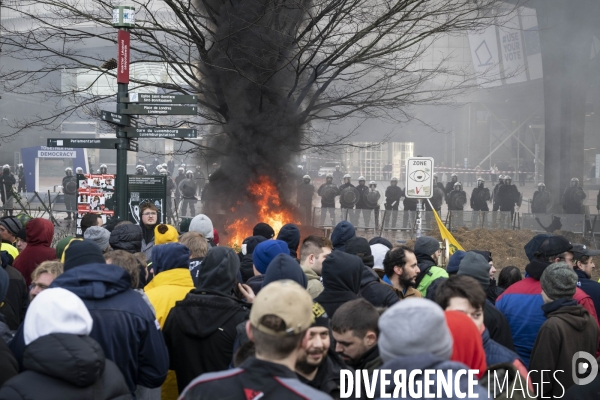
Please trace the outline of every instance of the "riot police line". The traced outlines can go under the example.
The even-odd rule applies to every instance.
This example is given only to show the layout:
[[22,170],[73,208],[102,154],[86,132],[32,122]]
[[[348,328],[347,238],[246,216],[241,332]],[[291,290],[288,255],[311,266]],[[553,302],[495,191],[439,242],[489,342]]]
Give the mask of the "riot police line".
[[[585,234],[592,231],[595,225],[600,233],[600,220],[595,224],[596,218],[592,221],[585,218],[583,205],[586,195],[577,178],[573,178],[561,198],[561,204],[565,214],[547,214],[547,210],[552,206],[550,193],[546,189],[544,184],[540,183],[530,203],[531,213],[519,213],[523,200],[522,194],[512,182],[512,177],[500,175],[492,190],[486,188],[484,179],[478,177],[476,186],[468,198],[456,174],[452,174],[450,181],[443,185],[434,173],[434,186],[430,203],[425,201],[421,215],[422,229],[426,231],[434,228],[435,222],[431,206],[441,215],[441,208],[444,202],[449,206],[444,224],[450,229],[455,230],[461,227],[492,229],[529,229],[537,231],[550,231],[561,229]],[[403,189],[399,187],[397,178],[392,178],[385,192],[384,210],[380,205],[381,195],[377,188],[376,182],[371,181],[367,187],[365,177],[358,177],[358,186],[353,185],[349,174],[344,175],[342,185],[338,187],[333,181],[333,176],[328,174],[325,182],[319,188],[317,192],[321,199],[321,207],[310,208],[313,189],[309,176],[305,176],[298,192],[298,203],[302,206],[303,200],[307,222],[316,227],[332,227],[342,220],[350,221],[358,229],[372,229],[379,233],[385,230],[415,231],[418,200],[407,198]],[[467,202],[471,206],[471,211],[465,209]],[[339,197],[339,207],[336,208],[336,197]],[[403,197],[403,206],[400,210],[399,204]],[[538,223],[536,218],[547,222]]]

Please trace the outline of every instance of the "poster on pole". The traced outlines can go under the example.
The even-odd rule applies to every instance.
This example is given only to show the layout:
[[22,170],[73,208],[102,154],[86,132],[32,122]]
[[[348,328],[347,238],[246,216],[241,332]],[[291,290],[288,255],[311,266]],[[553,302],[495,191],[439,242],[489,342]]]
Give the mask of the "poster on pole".
[[413,157],[406,160],[406,177],[405,196],[408,198],[414,198],[418,199],[431,198],[433,191],[433,177],[434,159],[430,157]]
[[155,205],[158,210],[158,214],[157,219],[158,223],[165,223],[165,218],[167,201],[167,176],[133,175],[127,175],[128,220],[136,224],[140,224],[140,208],[143,203],[151,203]]
[[76,229],[77,235],[82,235],[81,228],[81,219],[86,214],[91,213],[100,214],[104,225],[114,216],[115,174],[77,174],[77,200]]

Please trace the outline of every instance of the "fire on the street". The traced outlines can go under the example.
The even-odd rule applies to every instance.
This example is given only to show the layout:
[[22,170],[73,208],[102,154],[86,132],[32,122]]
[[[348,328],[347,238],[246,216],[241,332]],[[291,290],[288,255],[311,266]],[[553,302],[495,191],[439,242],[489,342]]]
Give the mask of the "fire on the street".
[[[286,207],[280,197],[275,183],[268,176],[260,176],[257,181],[251,182],[248,188],[248,193],[251,201],[256,207],[256,219],[250,219],[247,217],[239,217],[232,223],[227,226],[228,238],[229,245],[239,247],[245,238],[252,235],[252,230],[255,224],[259,222],[264,222],[271,226],[274,230],[276,235],[285,223],[291,223],[300,224],[293,210]],[[236,208],[231,208],[232,214],[236,215]]]

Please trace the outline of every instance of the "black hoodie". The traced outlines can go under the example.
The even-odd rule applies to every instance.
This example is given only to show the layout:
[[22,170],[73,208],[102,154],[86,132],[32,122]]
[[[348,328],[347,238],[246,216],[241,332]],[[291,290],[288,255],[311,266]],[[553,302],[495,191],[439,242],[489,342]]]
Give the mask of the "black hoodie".
[[170,358],[170,369],[176,371],[178,386],[180,393],[195,378],[204,373],[224,370],[228,368],[233,355],[233,347],[236,334],[236,325],[247,319],[249,315],[249,306],[232,296],[232,292],[237,282],[237,277],[240,265],[238,255],[229,247],[213,247],[208,252],[200,268],[198,279],[200,287],[191,292],[171,310],[164,326],[163,331]]
[[46,399],[50,400],[91,399],[97,400],[104,399],[130,399],[131,395],[123,376],[118,367],[111,361],[106,359],[100,345],[94,340],[88,336],[79,336],[71,334],[56,333],[43,336],[32,342],[26,349],[24,355],[24,366],[26,370],[4,384],[0,390],[0,399]]
[[111,233],[109,239],[109,244],[113,250],[124,250],[132,254],[141,251],[142,245],[142,229],[139,225],[131,224],[123,224],[114,228]]
[[287,224],[282,227],[277,236],[277,240],[281,240],[287,243],[288,247],[290,251],[290,256],[294,258],[294,259],[298,259],[297,252],[301,237],[299,228],[293,224]]
[[314,302],[321,304],[329,316],[333,316],[335,312],[340,306],[346,302],[359,298],[358,294],[360,289],[361,275],[364,267],[362,261],[359,257],[338,251],[334,251],[323,260],[322,273],[322,278],[324,289],[322,293],[314,299]]

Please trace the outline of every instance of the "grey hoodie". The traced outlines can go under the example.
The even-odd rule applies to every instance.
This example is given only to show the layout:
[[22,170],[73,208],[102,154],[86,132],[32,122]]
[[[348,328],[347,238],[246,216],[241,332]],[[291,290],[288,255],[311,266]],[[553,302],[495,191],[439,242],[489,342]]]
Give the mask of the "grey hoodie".
[[[421,369],[419,370],[432,369],[447,371],[452,371],[452,381],[454,384],[456,372],[467,368],[464,364],[453,361],[444,360],[431,354],[427,353],[413,356],[399,357],[391,360],[383,364],[380,369],[389,369],[392,373],[386,377],[390,382],[385,393],[393,394],[395,386],[393,376],[394,372],[398,370],[406,370],[406,381],[408,386],[408,378],[412,370]],[[462,398],[470,398],[468,395],[468,374],[461,375],[459,391],[466,397]],[[478,395],[477,399],[490,399],[486,389],[481,386],[477,385],[473,389],[474,394]],[[454,392],[452,397],[447,397],[445,390],[441,391],[442,396],[434,398],[441,400],[452,400],[461,398],[457,396],[457,391],[453,384],[452,388]],[[424,378],[424,374],[417,375],[422,388],[422,395],[419,399],[424,398],[425,393]],[[433,383],[429,388],[430,393],[437,393],[437,386],[435,376],[432,376]],[[413,399],[407,387],[406,391],[407,399]],[[379,383],[377,387],[376,395],[379,395]]]

